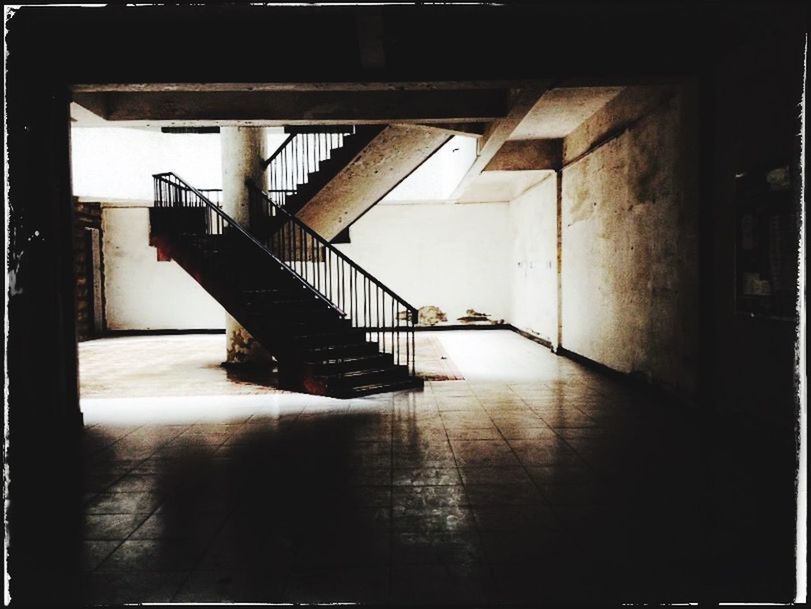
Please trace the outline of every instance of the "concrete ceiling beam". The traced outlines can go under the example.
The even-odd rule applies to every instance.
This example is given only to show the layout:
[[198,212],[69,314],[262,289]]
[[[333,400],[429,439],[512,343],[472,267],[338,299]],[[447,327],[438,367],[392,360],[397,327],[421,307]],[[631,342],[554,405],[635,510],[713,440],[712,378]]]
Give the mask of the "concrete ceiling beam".
[[626,88],[564,138],[562,152],[562,164],[567,165],[580,159],[592,150],[622,133],[642,117],[674,95],[676,89],[672,86],[634,86]]
[[237,92],[134,92],[74,93],[74,101],[110,121],[145,120],[191,120],[206,121],[229,120],[258,120],[288,124],[324,122],[348,123],[352,124],[405,122],[473,122],[494,120],[506,116],[508,110],[507,93],[503,90],[480,89],[475,90],[334,92],[269,92],[265,91]]
[[515,171],[538,170],[558,170],[561,166],[563,139],[544,139],[542,140],[512,140],[505,142],[485,168],[484,171]]
[[450,199],[459,199],[476,178],[490,162],[512,133],[551,84],[551,81],[539,81],[527,87],[512,91],[508,114],[503,118],[492,122],[487,129],[480,143],[478,156],[453,193]]
[[468,80],[460,81],[439,80],[435,81],[375,81],[353,82],[270,82],[216,83],[88,83],[75,84],[71,87],[72,93],[192,92],[298,92],[341,91],[356,92],[379,91],[426,91],[494,89],[504,90],[525,88],[537,82],[533,80]]
[[[417,128],[435,131],[440,131],[444,132],[448,135],[456,135],[474,137],[479,138],[483,136],[488,126],[486,122],[473,122],[469,123],[445,123],[423,124],[407,124],[413,128]],[[392,124],[397,125],[397,123]]]

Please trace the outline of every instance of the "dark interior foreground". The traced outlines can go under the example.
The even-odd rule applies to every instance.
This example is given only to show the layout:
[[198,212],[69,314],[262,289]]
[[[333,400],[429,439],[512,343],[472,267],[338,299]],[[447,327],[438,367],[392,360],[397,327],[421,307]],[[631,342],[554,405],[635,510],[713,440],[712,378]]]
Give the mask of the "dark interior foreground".
[[[389,603],[456,602],[790,601],[795,597],[794,566],[797,391],[795,361],[796,316],[779,320],[735,311],[735,173],[785,164],[798,171],[803,48],[808,9],[772,3],[733,9],[722,4],[651,7],[633,4],[565,7],[203,8],[74,8],[24,7],[8,23],[9,278],[8,347],[11,596],[14,602],[153,600],[217,600],[226,585],[236,586],[235,600],[360,600]],[[90,83],[437,82],[483,79],[548,79],[589,84],[688,81],[697,91],[699,124],[698,302],[699,348],[692,354],[698,392],[690,400],[585,370],[583,383],[560,378],[514,399],[436,383],[417,394],[391,394],[367,411],[254,417],[230,425],[123,428],[114,435],[83,427],[78,398],[68,112],[73,85]],[[128,545],[112,563],[141,598],[121,598],[108,575],[87,575],[81,552],[125,539]],[[358,23],[370,9],[383,24],[384,65],[359,60]],[[150,537],[148,519],[176,521],[172,541]],[[563,405],[581,424],[555,416]]]

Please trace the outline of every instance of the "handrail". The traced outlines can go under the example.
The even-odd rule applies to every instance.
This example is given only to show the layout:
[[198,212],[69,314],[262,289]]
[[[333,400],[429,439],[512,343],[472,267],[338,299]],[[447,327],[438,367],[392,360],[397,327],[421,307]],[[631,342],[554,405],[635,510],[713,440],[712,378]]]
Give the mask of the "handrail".
[[282,152],[284,148],[288,145],[291,140],[295,138],[297,134],[291,133],[269,158],[262,163],[263,169],[267,168]]
[[[391,352],[396,363],[400,363],[402,350],[411,375],[415,375],[414,346],[414,328],[418,319],[418,312],[416,308],[340,251],[332,244],[296,217],[248,179],[249,209],[252,218],[264,219],[268,225],[258,228],[266,247],[280,259],[289,261],[290,266],[298,269],[299,274],[339,309],[346,312],[354,328],[365,331],[378,344],[382,351]],[[401,333],[405,333],[405,339],[401,340]]]
[[[172,172],[153,174],[155,189],[155,207],[201,207],[205,206],[217,215],[220,220],[216,227],[220,231],[212,234],[222,234],[222,221],[229,225],[282,267],[296,277],[303,287],[341,315],[345,317],[346,313],[338,308],[328,299],[307,282],[305,278],[300,275],[290,266],[280,259],[241,225],[208,199],[202,192],[189,184]],[[160,196],[159,183],[162,183],[171,188],[178,188],[194,194],[202,205],[177,205],[180,199],[171,201],[172,205],[164,205]],[[207,217],[207,232],[213,230]]]
[[268,203],[274,207],[277,213],[285,217],[287,221],[294,223],[321,245],[329,250],[352,267],[371,279],[378,286],[385,291],[393,298],[399,301],[411,312],[416,315],[419,311],[404,299],[340,251],[336,247],[283,207],[275,202],[262,191],[256,187],[252,181],[248,180],[246,184],[251,192],[262,197]]

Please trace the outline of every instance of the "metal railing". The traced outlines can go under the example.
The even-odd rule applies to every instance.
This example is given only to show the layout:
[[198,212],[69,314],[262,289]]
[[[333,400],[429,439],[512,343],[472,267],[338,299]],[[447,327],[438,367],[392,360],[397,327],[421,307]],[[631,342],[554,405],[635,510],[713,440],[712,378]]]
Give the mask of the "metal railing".
[[222,189],[197,189],[197,191],[210,201],[220,208],[222,207]]
[[392,354],[395,364],[406,365],[411,375],[415,374],[415,353],[414,330],[418,317],[417,309],[407,302],[285,209],[283,205],[274,201],[271,194],[261,191],[253,183],[248,183],[251,210],[263,208],[278,228],[262,240],[275,257],[283,261],[351,320],[352,327],[365,330],[369,340],[377,342],[380,350]]
[[204,192],[215,195],[218,200],[220,191],[216,189],[209,189],[202,191],[191,186],[172,172],[153,175],[154,193],[154,204],[156,208],[199,210],[199,215],[194,211],[194,218],[185,218],[183,223],[167,223],[168,230],[178,231],[200,235],[222,235],[227,232],[264,253],[271,264],[276,264],[297,278],[300,284],[316,298],[322,301],[343,316],[346,315],[340,310],[294,269],[276,256],[241,225],[220,209],[219,204],[212,202]]
[[288,197],[294,194],[308,182],[310,174],[317,172],[323,162],[329,159],[334,150],[342,147],[346,137],[355,133],[355,126],[350,126],[325,131],[313,132],[308,131],[291,133],[278,149],[264,163],[268,173],[267,182],[269,195],[275,203],[285,207]]

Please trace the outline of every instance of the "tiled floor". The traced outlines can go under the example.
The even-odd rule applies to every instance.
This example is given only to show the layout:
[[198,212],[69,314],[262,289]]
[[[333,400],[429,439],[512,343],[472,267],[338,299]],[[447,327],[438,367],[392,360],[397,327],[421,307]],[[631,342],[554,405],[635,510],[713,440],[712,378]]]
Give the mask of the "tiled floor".
[[[773,516],[748,484],[728,475],[716,476],[706,461],[705,439],[691,414],[582,367],[512,333],[497,331],[435,333],[466,381],[426,382],[425,389],[344,401],[281,392],[144,399],[84,399],[86,460],[81,601],[94,603],[229,601],[281,602],[344,601],[404,604],[688,600],[705,597],[715,572],[731,568],[730,583],[756,567],[764,542],[756,540],[760,524]],[[731,485],[721,495],[741,512],[726,529],[710,517],[719,511],[714,485],[720,479]],[[758,550],[750,562],[733,563],[749,542]],[[726,533],[731,537],[721,549],[709,546]],[[768,565],[778,558],[774,553],[761,559]],[[739,534],[748,540],[736,547]]]
[[[278,381],[272,371],[227,369],[221,365],[226,351],[224,334],[197,334],[193,335],[136,336],[95,339],[79,343],[81,394],[83,398],[154,397],[202,395],[243,395],[277,393],[273,385]],[[428,380],[463,379],[462,375],[448,356],[439,337],[442,332],[416,332],[417,374]]]

